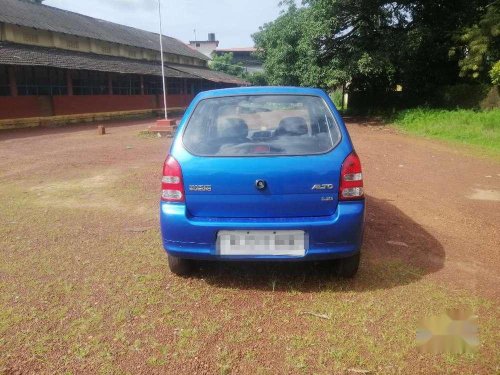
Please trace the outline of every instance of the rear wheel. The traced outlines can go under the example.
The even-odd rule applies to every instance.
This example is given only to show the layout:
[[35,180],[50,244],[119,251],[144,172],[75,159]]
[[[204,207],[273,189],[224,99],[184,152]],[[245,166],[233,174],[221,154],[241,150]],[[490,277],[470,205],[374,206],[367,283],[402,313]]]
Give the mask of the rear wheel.
[[175,274],[179,276],[184,276],[188,275],[192,272],[193,268],[193,261],[188,259],[185,259],[173,256],[169,254],[168,255],[168,263],[170,271]]
[[344,278],[353,278],[356,274],[358,270],[360,262],[360,253],[358,252],[357,254],[349,257],[340,259],[337,261],[336,270],[337,275]]

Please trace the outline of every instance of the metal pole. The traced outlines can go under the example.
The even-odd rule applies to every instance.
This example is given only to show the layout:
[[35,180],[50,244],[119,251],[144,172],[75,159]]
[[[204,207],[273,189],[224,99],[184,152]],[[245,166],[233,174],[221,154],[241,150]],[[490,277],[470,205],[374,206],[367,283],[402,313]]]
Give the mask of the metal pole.
[[166,120],[167,118],[167,101],[166,97],[167,93],[166,94],[165,73],[164,62],[163,47],[163,43],[162,39],[163,35],[162,30],[162,23],[161,4],[161,0],[158,0],[159,23],[160,33],[159,31],[160,45],[161,59],[162,77],[163,91],[164,111],[164,115]]

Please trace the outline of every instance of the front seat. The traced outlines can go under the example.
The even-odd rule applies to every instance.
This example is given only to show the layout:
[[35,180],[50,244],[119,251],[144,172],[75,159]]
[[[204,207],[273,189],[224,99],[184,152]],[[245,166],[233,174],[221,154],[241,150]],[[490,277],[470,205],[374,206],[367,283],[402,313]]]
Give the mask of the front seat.
[[281,136],[299,136],[308,134],[308,128],[306,120],[302,117],[288,117],[282,119],[279,124],[278,127],[274,133],[274,135],[278,137]]

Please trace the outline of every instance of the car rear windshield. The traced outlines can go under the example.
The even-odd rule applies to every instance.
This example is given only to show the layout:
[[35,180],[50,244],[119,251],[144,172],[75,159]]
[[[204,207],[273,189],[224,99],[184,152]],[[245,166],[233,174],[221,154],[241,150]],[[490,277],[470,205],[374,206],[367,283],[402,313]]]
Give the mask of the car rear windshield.
[[340,132],[330,110],[322,98],[314,96],[296,95],[250,95],[242,96],[211,98],[200,101],[190,118],[183,136],[183,142],[188,151],[196,155],[205,156],[254,156],[277,155],[305,155],[325,153],[331,150],[340,140]]

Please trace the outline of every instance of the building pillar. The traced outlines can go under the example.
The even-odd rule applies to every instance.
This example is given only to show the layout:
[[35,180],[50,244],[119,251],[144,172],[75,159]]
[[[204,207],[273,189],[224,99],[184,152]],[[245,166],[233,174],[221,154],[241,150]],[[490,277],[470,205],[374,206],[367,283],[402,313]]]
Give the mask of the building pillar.
[[10,91],[11,96],[18,96],[17,84],[16,80],[15,69],[13,66],[9,66],[8,69],[8,75],[9,79]]
[[73,90],[72,77],[71,70],[67,70],[66,73],[67,94],[69,96],[73,96]]
[[112,73],[108,73],[108,95],[113,95],[113,88],[112,77]]
[[140,75],[140,95],[144,95],[145,91],[144,90],[144,76],[142,75]]

